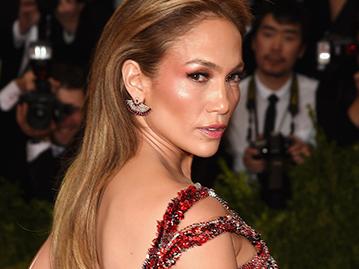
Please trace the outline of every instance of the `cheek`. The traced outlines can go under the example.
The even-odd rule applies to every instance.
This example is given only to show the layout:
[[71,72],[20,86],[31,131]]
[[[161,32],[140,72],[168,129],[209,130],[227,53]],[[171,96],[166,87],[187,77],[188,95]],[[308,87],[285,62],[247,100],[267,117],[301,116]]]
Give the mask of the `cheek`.
[[270,47],[271,41],[272,40],[268,38],[264,38],[260,36],[259,35],[255,41],[254,40],[253,46],[253,50],[257,53],[255,54],[260,54],[264,53],[264,50],[266,50]]
[[83,114],[79,113],[76,112],[71,115],[67,117],[63,120],[62,124],[59,125],[65,125],[65,126],[69,124],[74,125],[80,125],[82,120],[82,115]]
[[257,62],[262,62],[265,55],[268,54],[269,49],[268,46],[257,44],[255,48],[254,50],[253,48],[254,56]]
[[241,99],[241,92],[239,86],[236,88],[236,91],[234,101],[234,106],[236,107]]
[[200,102],[200,93],[199,89],[191,88],[191,85],[184,79],[173,79],[175,80],[168,79],[158,87],[154,91],[158,92],[153,98],[154,104],[153,102],[153,106],[154,112],[158,111],[157,116],[169,118],[175,117],[174,121],[175,120],[185,121],[187,123],[197,116],[201,109]]
[[231,107],[231,111],[230,111],[232,114],[238,104],[241,98],[240,97],[240,90],[239,86],[233,86],[231,90],[231,96],[229,98],[230,105]]
[[299,55],[300,55],[301,49],[300,45],[296,44],[287,44],[286,49],[286,55],[287,55],[293,60],[291,61],[296,61]]
[[79,124],[81,123],[82,119],[82,113],[76,113],[74,116],[74,121]]

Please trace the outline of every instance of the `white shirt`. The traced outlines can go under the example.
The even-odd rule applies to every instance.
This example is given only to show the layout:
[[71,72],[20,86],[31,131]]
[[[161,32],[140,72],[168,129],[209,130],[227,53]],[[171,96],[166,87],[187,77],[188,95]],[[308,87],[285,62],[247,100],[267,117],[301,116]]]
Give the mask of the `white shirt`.
[[2,89],[0,91],[0,110],[4,111],[8,111],[14,107],[19,100],[21,93],[22,93],[20,89],[16,83],[15,80],[14,80],[9,83]]
[[57,157],[63,153],[65,149],[65,147],[59,146],[52,143],[48,140],[44,140],[36,143],[30,142],[32,141],[27,141],[26,148],[26,152],[27,162],[29,163],[35,160],[44,152],[48,149],[51,148],[52,156]]
[[21,63],[20,68],[17,75],[21,75],[25,69],[29,61],[28,52],[29,47],[31,43],[37,40],[38,40],[38,27],[36,26],[32,26],[27,33],[23,34],[21,34],[20,29],[19,22],[20,21],[16,20],[13,25],[13,39],[14,45],[17,49],[24,46],[24,52]]
[[[275,94],[278,98],[276,106],[276,116],[274,132],[282,134],[287,137],[290,133],[291,114],[287,111],[290,97],[290,89],[292,78],[287,81],[279,90],[273,91],[264,85],[255,74],[256,92],[256,104],[259,134],[263,134],[265,113],[269,103],[268,98],[271,94]],[[240,83],[241,99],[236,109],[233,114],[227,134],[229,143],[229,150],[232,154],[234,158],[234,171],[241,171],[246,170],[242,160],[245,150],[249,145],[247,139],[247,135],[249,124],[249,114],[246,105],[248,87],[251,77],[248,77]],[[294,135],[306,143],[314,143],[315,131],[312,120],[309,115],[309,107],[315,112],[315,93],[318,85],[318,81],[299,74],[297,74],[299,97],[299,113],[294,117],[295,129]],[[252,140],[255,140],[254,123],[252,129]]]

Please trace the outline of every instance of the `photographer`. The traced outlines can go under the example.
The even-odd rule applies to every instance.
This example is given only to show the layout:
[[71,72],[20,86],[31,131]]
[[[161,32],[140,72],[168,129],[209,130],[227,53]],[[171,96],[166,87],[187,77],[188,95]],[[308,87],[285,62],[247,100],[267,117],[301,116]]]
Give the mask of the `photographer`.
[[[23,97],[38,92],[37,85],[34,74],[30,71],[20,78],[10,83],[0,94],[1,109],[5,108],[10,111],[1,113],[11,113],[15,108],[16,120],[16,128],[7,127],[1,135],[2,149],[0,175],[14,181],[19,181],[24,189],[25,197],[29,199],[35,198],[47,200],[53,202],[56,191],[63,168],[75,148],[74,140],[79,131],[82,120],[82,108],[84,100],[84,90],[83,85],[84,81],[83,71],[76,66],[58,65],[53,67],[53,71],[49,81],[54,102],[47,104],[49,109],[44,108],[42,112],[51,113],[51,120],[40,128],[36,125],[32,126],[31,122],[39,121],[43,124],[43,118],[36,119],[36,114],[32,115],[33,119],[29,116],[29,109],[37,105],[40,100],[27,99]],[[17,106],[11,109],[12,104]]]
[[18,9],[18,15],[12,26],[11,33],[5,35],[6,43],[10,43],[1,57],[2,57],[3,70],[1,78],[1,84],[2,86],[9,81],[22,74],[27,69],[29,61],[28,56],[29,47],[33,42],[41,40],[49,42],[53,50],[53,57],[54,61],[69,64],[80,65],[87,67],[100,30],[99,27],[95,27],[95,23],[91,15],[88,11],[88,3],[84,0],[60,0],[56,1],[38,0],[19,0]]
[[289,180],[286,174],[286,168],[289,163],[301,164],[311,152],[311,144],[314,139],[314,128],[310,119],[308,107],[315,108],[315,92],[317,85],[317,81],[294,72],[294,65],[304,52],[305,48],[305,24],[299,9],[293,4],[287,2],[264,7],[254,24],[251,35],[251,47],[255,55],[256,67],[254,74],[243,80],[240,85],[241,91],[241,100],[232,118],[228,134],[229,145],[234,161],[234,167],[236,171],[245,170],[257,176],[261,184],[263,199],[273,208],[283,208],[290,194],[290,187]]
[[355,28],[356,32],[345,37],[352,42],[346,45],[346,49],[342,49],[341,53],[337,55],[332,55],[331,59],[323,73],[319,85],[317,93],[317,105],[318,125],[322,128],[329,139],[336,142],[340,146],[346,147],[354,144],[359,143],[359,4],[357,4],[355,16],[356,22],[352,17],[353,22],[351,26]]

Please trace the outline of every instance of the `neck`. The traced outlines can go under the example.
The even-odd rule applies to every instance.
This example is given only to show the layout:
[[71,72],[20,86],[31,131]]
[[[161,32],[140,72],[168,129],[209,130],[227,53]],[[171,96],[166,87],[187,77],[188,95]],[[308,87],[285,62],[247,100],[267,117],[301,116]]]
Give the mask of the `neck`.
[[277,91],[278,90],[291,78],[292,74],[292,73],[285,74],[276,76],[268,74],[265,73],[258,69],[256,71],[256,75],[257,75],[261,83],[262,83],[268,88],[273,91]]
[[158,165],[175,178],[180,181],[187,183],[191,183],[191,169],[193,157],[192,155],[181,150],[165,141],[162,140],[151,132],[144,131],[142,134],[143,139],[140,147],[139,152],[147,161],[148,159],[148,164],[154,167],[158,167]]

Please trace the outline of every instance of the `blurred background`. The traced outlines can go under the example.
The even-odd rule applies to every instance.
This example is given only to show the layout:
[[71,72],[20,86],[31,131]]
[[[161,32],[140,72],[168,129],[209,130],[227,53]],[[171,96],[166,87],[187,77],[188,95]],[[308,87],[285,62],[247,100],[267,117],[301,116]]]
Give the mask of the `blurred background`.
[[[195,158],[193,168],[193,179],[214,188],[252,225],[262,233],[282,268],[359,268],[358,220],[356,207],[359,202],[356,194],[359,188],[359,0],[306,0],[249,1],[255,18],[244,39],[243,55],[245,64],[244,79],[253,77],[261,67],[258,54],[254,46],[261,30],[267,40],[268,56],[264,56],[276,64],[285,62],[287,44],[293,41],[293,32],[277,38],[278,31],[270,26],[263,30],[267,14],[274,14],[271,18],[277,27],[294,26],[300,30],[300,49],[289,66],[289,73],[305,77],[312,85],[307,89],[300,87],[300,95],[312,95],[311,108],[305,115],[312,122],[305,131],[314,135],[306,141],[310,153],[284,171],[291,184],[281,186],[285,201],[278,207],[263,199],[263,182],[254,179],[250,169],[237,169],[235,147],[241,140],[235,136],[225,138],[218,153],[210,159]],[[81,136],[83,114],[82,109],[86,94],[86,81],[96,44],[107,21],[121,0],[14,0],[0,2],[0,194],[0,268],[26,268],[30,259],[49,231],[53,204],[65,170],[76,152]],[[280,75],[272,74],[273,79],[279,79]]]

